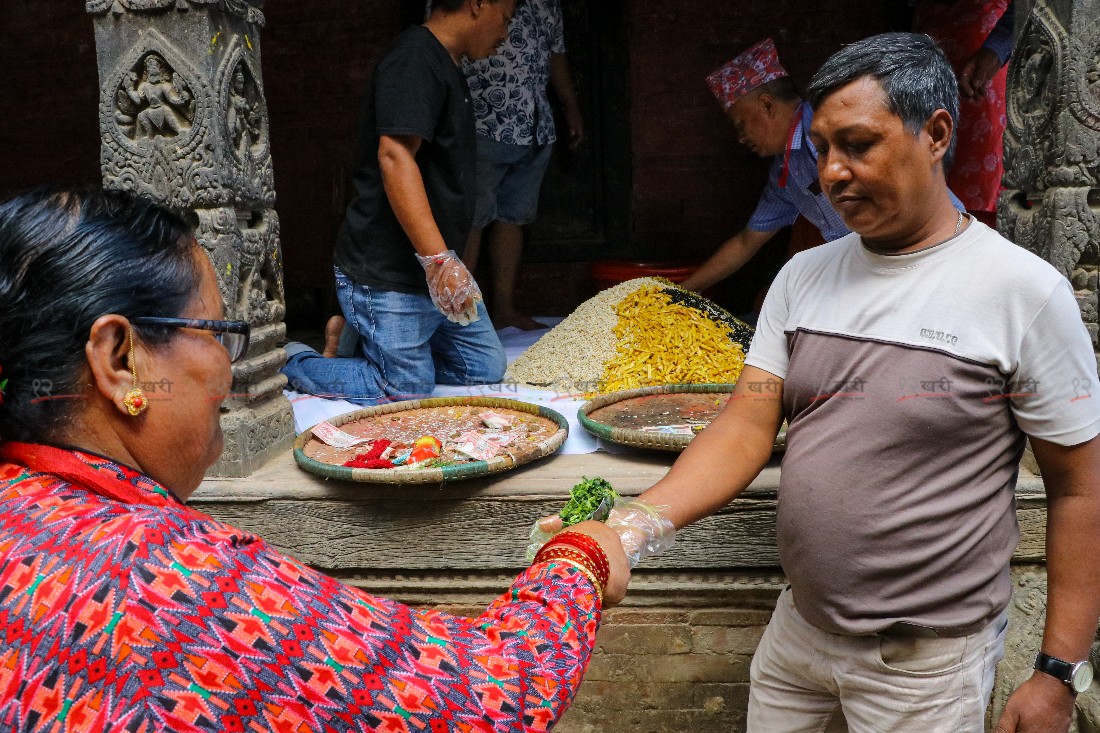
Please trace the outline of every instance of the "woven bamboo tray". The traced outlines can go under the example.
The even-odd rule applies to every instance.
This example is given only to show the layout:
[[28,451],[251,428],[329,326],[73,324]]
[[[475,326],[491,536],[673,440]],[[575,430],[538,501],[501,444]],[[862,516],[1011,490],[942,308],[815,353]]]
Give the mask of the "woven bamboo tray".
[[554,422],[559,427],[556,432],[517,457],[506,452],[485,461],[477,461],[427,468],[403,467],[380,469],[354,468],[318,461],[305,454],[305,447],[313,437],[312,429],[304,431],[295,441],[293,447],[294,459],[303,470],[329,478],[362,482],[396,484],[416,484],[439,483],[473,478],[506,471],[556,452],[566,440],[568,433],[568,422],[562,415],[545,407],[510,399],[487,397],[451,397],[404,401],[366,408],[327,420],[330,424],[337,427],[362,418],[423,408],[465,406],[503,408],[536,415]]
[[[619,444],[649,449],[679,452],[685,449],[695,436],[689,435],[666,434],[612,426],[593,419],[589,415],[600,408],[634,398],[670,394],[732,394],[734,384],[682,384],[649,387],[621,391],[605,394],[588,401],[578,411],[578,419],[585,429],[598,438]],[[782,451],[786,444],[786,426],[784,425],[776,439],[773,450]]]

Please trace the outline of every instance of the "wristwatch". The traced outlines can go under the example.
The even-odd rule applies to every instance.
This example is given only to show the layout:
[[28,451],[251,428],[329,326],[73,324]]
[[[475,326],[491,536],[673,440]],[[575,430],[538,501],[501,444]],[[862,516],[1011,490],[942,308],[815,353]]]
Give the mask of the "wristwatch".
[[1036,655],[1034,669],[1050,675],[1066,683],[1072,690],[1075,695],[1079,694],[1087,690],[1092,683],[1094,672],[1092,664],[1087,660],[1074,663],[1068,662],[1040,652]]

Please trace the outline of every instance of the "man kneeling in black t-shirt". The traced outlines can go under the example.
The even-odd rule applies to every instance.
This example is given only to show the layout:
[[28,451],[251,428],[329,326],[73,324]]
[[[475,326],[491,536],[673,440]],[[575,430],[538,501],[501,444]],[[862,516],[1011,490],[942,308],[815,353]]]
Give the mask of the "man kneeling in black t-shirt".
[[303,344],[288,344],[285,371],[294,390],[372,404],[387,399],[421,396],[431,392],[435,384],[481,384],[501,381],[506,365],[503,349],[482,303],[479,288],[460,258],[473,221],[476,154],[473,110],[466,81],[458,64],[463,56],[473,59],[490,56],[504,39],[517,0],[437,0],[426,23],[403,31],[381,55],[363,102],[354,165],[354,194],[336,243],[335,272],[338,298],[347,323],[359,336],[357,359],[327,359]]

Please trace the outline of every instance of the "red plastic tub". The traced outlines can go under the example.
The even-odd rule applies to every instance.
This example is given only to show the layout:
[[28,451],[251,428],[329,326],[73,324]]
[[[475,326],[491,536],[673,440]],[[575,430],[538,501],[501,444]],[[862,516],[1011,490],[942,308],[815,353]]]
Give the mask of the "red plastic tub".
[[669,262],[598,261],[591,264],[590,271],[597,284],[599,290],[603,290],[632,279],[644,277],[663,277],[677,283],[681,282],[699,268],[698,264],[690,264]]

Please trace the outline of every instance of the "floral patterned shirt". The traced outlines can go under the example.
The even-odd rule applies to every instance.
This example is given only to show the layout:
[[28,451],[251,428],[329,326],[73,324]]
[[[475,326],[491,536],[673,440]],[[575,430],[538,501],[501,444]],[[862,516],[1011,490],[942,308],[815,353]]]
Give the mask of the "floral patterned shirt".
[[550,60],[552,54],[565,52],[562,16],[559,0],[527,0],[515,13],[509,27],[508,36],[496,55],[473,62],[466,61],[463,68],[472,96],[478,134],[503,143],[518,145],[548,145],[556,140],[553,116],[547,93],[550,76]]
[[380,731],[432,733],[451,731],[548,731],[570,703],[589,659],[600,617],[592,584],[569,566],[541,563],[523,572],[510,589],[475,620],[413,609],[342,584],[280,553],[260,539],[188,508],[150,478],[98,456],[45,446],[9,443],[0,445],[0,731],[52,731]]

